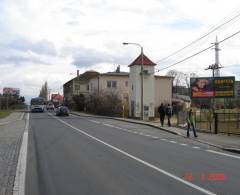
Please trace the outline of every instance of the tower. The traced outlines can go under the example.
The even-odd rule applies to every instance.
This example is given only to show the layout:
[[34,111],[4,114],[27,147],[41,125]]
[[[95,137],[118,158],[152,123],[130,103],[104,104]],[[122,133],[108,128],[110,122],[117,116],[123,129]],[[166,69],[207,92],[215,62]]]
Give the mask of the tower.
[[143,98],[143,112],[145,117],[154,117],[154,107],[155,109],[154,100],[155,94],[154,92],[155,86],[154,69],[155,63],[151,61],[148,57],[143,54],[143,97],[141,97],[141,73],[142,55],[140,54],[129,66],[130,70],[129,87],[129,116],[139,118],[141,117],[141,98]]

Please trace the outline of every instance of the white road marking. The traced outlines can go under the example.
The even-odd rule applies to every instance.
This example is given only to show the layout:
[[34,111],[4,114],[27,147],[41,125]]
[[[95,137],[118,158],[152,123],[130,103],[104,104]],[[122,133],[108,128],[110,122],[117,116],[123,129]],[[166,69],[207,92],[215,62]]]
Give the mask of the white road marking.
[[159,172],[176,180],[184,184],[202,192],[209,195],[216,195],[216,194],[212,192],[194,184],[187,181],[177,176],[162,169],[141,159],[122,150],[112,145],[97,138],[89,134],[82,130],[77,128],[66,122],[61,119],[54,117],[56,116],[51,116],[53,117],[57,120],[69,127],[86,136],[108,147],[136,161]]
[[158,139],[160,138],[156,136],[152,136],[153,139]]
[[151,135],[149,134],[144,134],[144,136],[151,137]]
[[240,156],[233,155],[229,154],[216,151],[212,150],[205,150],[208,152],[217,154],[230,157],[238,159],[240,159]]
[[25,195],[25,183],[26,175],[27,157],[28,139],[29,121],[29,113],[27,113],[26,118],[26,123],[23,135],[22,140],[21,146],[19,154],[17,167],[13,190],[13,195]]
[[187,144],[183,143],[179,145],[185,146],[189,145]]
[[101,124],[100,123],[99,121],[92,120],[87,120],[89,121],[97,124]]
[[113,125],[105,123],[102,124],[109,127],[115,127]]
[[178,142],[171,140],[173,141],[169,141],[172,143],[176,143]]
[[192,147],[192,148],[196,149],[200,149],[200,147],[196,146]]
[[160,139],[163,141],[167,141],[168,140],[164,138]]

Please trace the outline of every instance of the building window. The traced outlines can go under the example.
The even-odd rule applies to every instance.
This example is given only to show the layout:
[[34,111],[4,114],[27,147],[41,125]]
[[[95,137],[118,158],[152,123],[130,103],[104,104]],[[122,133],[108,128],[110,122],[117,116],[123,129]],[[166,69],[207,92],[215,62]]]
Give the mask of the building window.
[[79,90],[79,85],[77,83],[75,86],[75,90]]
[[133,83],[132,85],[132,91],[134,88]]
[[107,88],[111,88],[111,81],[107,81]]
[[89,90],[89,85],[90,84],[86,85],[86,88],[88,92]]
[[107,88],[116,88],[117,86],[117,81],[107,81]]
[[117,81],[112,81],[112,87],[115,88],[117,87]]
[[125,81],[125,86],[128,87],[128,81]]

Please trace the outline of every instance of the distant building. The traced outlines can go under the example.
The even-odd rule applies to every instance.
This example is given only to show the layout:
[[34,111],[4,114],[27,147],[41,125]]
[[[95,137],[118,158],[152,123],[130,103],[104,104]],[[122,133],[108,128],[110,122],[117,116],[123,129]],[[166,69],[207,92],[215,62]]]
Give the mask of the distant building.
[[235,98],[240,98],[240,81],[235,81]]
[[[72,79],[63,85],[64,93],[65,100],[69,103],[73,102],[73,95],[80,95],[86,97],[90,94],[94,93],[107,92],[112,92],[118,94],[121,99],[129,104],[129,116],[139,118],[141,113],[141,54],[129,65],[130,72],[120,72],[120,66],[118,66],[115,72],[100,73],[93,71],[88,71]],[[150,117],[154,117],[156,108],[162,103],[168,104],[172,102],[172,83],[173,77],[167,76],[162,76],[154,75],[154,67],[156,64],[151,61],[148,57],[144,55],[143,57],[144,71],[144,98],[144,107],[145,113]]]
[[64,97],[62,95],[58,94],[51,94],[51,100],[54,104],[55,106],[63,103]]
[[86,72],[72,79],[63,85],[63,90],[65,101],[69,103],[69,104],[73,104],[73,96],[78,95],[83,95],[85,96],[89,94],[89,80],[94,77],[96,77],[100,74],[98,72],[94,71],[86,71]]

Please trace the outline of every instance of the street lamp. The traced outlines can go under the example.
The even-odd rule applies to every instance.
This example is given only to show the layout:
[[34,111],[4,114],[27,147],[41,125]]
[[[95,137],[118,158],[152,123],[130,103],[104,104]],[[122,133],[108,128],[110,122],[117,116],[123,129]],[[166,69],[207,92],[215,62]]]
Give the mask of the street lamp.
[[136,45],[140,47],[141,49],[141,74],[140,72],[141,76],[141,120],[143,120],[143,48],[140,44],[136,43],[133,43],[123,42],[123,45]]

